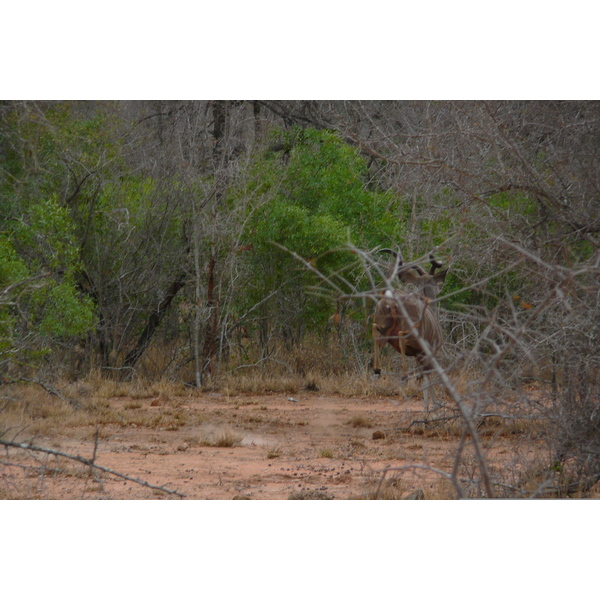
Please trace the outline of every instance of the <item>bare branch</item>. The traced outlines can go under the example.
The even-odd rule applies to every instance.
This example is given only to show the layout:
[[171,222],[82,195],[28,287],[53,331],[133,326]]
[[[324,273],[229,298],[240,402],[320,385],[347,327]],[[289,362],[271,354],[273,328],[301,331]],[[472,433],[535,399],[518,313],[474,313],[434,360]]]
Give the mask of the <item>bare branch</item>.
[[8,448],[10,447],[32,452],[61,457],[83,464],[97,470],[125,480],[130,481],[139,485],[163,492],[172,495],[176,495],[183,498],[185,495],[175,490],[171,490],[162,486],[157,486],[142,480],[125,475],[106,467],[95,464],[96,448],[94,450],[94,455],[92,459],[88,459],[56,450],[23,443],[11,442],[7,440],[0,439],[0,444]]
[[[421,464],[411,464],[400,467],[388,467],[379,471],[382,475],[377,489],[375,495],[375,499],[378,499],[385,477],[388,472],[400,472],[419,469],[433,472],[449,480],[455,485],[455,480],[452,475],[429,465]],[[460,498],[465,498],[464,493],[461,487],[454,485]]]

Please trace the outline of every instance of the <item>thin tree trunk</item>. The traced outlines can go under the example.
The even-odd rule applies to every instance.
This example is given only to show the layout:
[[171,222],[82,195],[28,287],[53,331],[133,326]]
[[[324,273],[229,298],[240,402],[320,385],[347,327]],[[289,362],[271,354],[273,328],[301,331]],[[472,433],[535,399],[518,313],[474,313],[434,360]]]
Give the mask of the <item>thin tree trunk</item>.
[[182,271],[174,281],[169,288],[166,295],[149,317],[147,324],[136,345],[127,355],[122,365],[122,369],[129,369],[133,368],[145,351],[150,343],[158,327],[162,321],[168,309],[176,295],[185,285],[187,277],[187,271]]
[[193,202],[194,213],[193,214],[193,250],[195,282],[194,307],[193,338],[194,370],[196,387],[201,387],[202,383],[202,367],[200,349],[201,306],[201,271],[200,267],[199,230],[199,219],[196,213],[196,206]]
[[216,262],[215,257],[211,256],[209,264],[209,275],[207,295],[207,307],[209,310],[204,341],[202,367],[202,374],[212,374],[212,362],[216,352],[216,346],[218,315],[218,307],[214,297],[214,293],[215,279],[214,274]]

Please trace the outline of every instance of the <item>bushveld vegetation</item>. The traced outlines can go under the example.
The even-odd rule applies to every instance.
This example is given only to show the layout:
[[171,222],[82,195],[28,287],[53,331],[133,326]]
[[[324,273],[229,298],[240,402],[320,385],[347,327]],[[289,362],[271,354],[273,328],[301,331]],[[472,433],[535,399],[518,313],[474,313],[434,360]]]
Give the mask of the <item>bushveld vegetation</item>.
[[[0,439],[27,439],[16,417],[27,409],[15,386],[43,386],[49,393],[46,411],[63,413],[64,419],[123,419],[102,410],[102,390],[163,385],[251,392],[308,389],[367,396],[386,392],[368,376],[371,356],[370,315],[391,261],[376,250],[389,247],[424,265],[430,251],[450,269],[438,301],[445,344],[435,371],[439,399],[457,438],[456,469],[447,476],[454,494],[462,496],[466,485],[457,474],[467,445],[475,447],[474,488],[482,496],[584,496],[600,479],[600,108],[599,102],[294,102],[240,101],[154,102],[1,102],[0,106]],[[479,438],[517,431],[534,437],[545,448],[535,469],[516,473],[509,485],[488,468]],[[176,409],[161,411],[162,426],[177,428],[184,417]],[[237,439],[230,433],[210,444],[234,445]],[[390,352],[384,357],[384,371],[398,368]],[[86,404],[86,394],[100,399]]]

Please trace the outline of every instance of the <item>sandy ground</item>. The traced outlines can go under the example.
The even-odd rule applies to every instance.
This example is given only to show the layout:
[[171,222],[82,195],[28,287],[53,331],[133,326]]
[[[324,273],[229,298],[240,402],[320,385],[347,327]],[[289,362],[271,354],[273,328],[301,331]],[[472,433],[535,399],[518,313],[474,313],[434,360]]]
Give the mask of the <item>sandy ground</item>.
[[[315,392],[305,392],[291,397],[284,394],[227,396],[215,393],[173,398],[109,398],[106,403],[111,410],[130,416],[129,422],[101,426],[95,463],[130,477],[180,494],[187,499],[343,499],[372,498],[378,489],[380,498],[404,498],[414,495],[428,499],[453,497],[453,488],[444,477],[425,467],[386,472],[384,484],[380,487],[384,469],[421,465],[450,472],[460,439],[459,434],[433,429],[419,432],[419,424],[406,431],[411,422],[423,419],[423,402],[416,398],[400,402],[397,395],[367,399],[325,396]],[[73,462],[37,455],[41,463],[29,462],[32,466],[60,467],[56,472],[5,466],[0,475],[3,497],[79,499],[177,499],[181,497],[97,471],[90,477],[89,468]],[[35,438],[34,444],[89,458],[93,456],[95,427],[67,427],[62,432]],[[505,451],[496,442],[493,452],[500,461]],[[12,462],[23,464],[25,454],[18,456],[12,451]]]

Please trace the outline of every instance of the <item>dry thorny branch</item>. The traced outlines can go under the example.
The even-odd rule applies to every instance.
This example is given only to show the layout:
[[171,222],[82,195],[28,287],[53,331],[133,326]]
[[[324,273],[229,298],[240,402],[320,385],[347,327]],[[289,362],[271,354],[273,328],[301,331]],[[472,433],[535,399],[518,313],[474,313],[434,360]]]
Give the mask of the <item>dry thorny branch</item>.
[[[368,298],[376,302],[380,295],[380,290],[376,287],[374,274],[385,281],[385,289],[393,289],[393,277],[383,269],[376,257],[375,253],[364,251],[349,244],[348,250],[358,256],[371,283],[371,289],[366,291],[360,291],[339,273],[328,275],[322,273],[309,262],[292,252],[293,256],[302,262],[306,267],[317,275],[335,293],[342,299]],[[487,496],[491,498],[494,496],[486,462],[473,418],[472,411],[467,406],[462,396],[456,389],[445,370],[441,365],[432,351],[427,341],[421,335],[402,303],[399,304],[404,316],[411,326],[411,334],[421,344],[433,368],[450,396],[456,405],[463,419],[466,428],[472,440],[478,461]],[[456,488],[458,493],[462,496],[462,491],[455,478],[449,476]],[[336,281],[340,281],[339,285]]]
[[[163,486],[156,486],[146,481],[131,477],[95,463],[96,458],[98,439],[98,431],[95,439],[94,452],[92,458],[90,459],[49,448],[42,447],[27,443],[21,443],[0,439],[0,444],[6,448],[14,448],[26,451],[32,453],[37,453],[59,457],[72,461],[77,462],[96,470],[106,473],[115,477],[130,481],[138,485],[183,498],[185,495],[175,490],[171,490]],[[24,467],[26,465],[11,463],[12,466],[17,466]],[[48,470],[44,466],[43,470]],[[8,464],[3,461],[2,464]]]
[[[96,459],[98,447],[99,431],[97,428],[95,436],[93,454],[92,458],[90,459],[49,448],[42,447],[29,443],[21,443],[4,439],[5,433],[0,433],[0,445],[4,446],[7,452],[9,448],[14,448],[37,454],[43,454],[49,456],[61,457],[90,467],[90,473],[94,469],[137,484],[138,485],[166,493],[171,495],[175,495],[183,498],[185,496],[175,490],[171,490],[163,486],[157,486],[136,478],[134,478],[106,467],[97,464]],[[13,380],[9,383],[16,383],[21,382],[30,383],[34,383],[42,387],[45,391],[61,400],[76,409],[81,409],[81,404],[77,400],[66,397],[57,390],[51,385],[39,379],[21,378],[17,380]],[[0,461],[0,464],[7,466],[15,466],[27,468],[26,465],[18,463],[9,463],[5,461]],[[43,467],[34,467],[39,470],[47,471],[49,469]]]
[[[401,302],[400,307],[414,337],[424,350],[433,373],[455,406],[462,420],[464,429],[451,475],[426,465],[410,465],[405,468],[425,468],[437,472],[451,481],[459,497],[465,496],[457,475],[467,438],[473,447],[486,497],[495,497],[495,486],[502,495],[510,486],[492,480],[478,430],[490,404],[499,401],[506,389],[514,389],[522,372],[518,357],[540,370],[547,366],[549,354],[552,360],[553,407],[532,401],[525,392],[522,397],[525,406],[534,407],[547,425],[546,434],[551,446],[555,448],[553,462],[543,470],[545,479],[533,492],[534,496],[549,490],[555,492],[587,489],[600,479],[600,447],[590,441],[600,425],[596,417],[600,412],[597,376],[599,368],[597,347],[600,262],[597,257],[571,267],[550,263],[535,252],[521,245],[499,236],[490,243],[508,249],[505,266],[437,299],[438,304],[465,290],[482,290],[491,282],[510,272],[528,272],[535,295],[517,309],[514,298],[497,296],[495,309],[490,312],[477,306],[469,307],[463,312],[453,312],[453,319],[470,324],[476,334],[470,349],[464,347],[457,357],[455,348],[452,365],[434,353]],[[337,301],[377,302],[383,292],[394,288],[394,271],[383,265],[376,251],[365,251],[349,244],[345,249],[355,255],[364,273],[365,287],[361,289],[349,283],[342,272],[324,273],[295,253],[290,253],[322,282],[313,291]],[[479,364],[477,374],[472,376],[465,391],[460,391],[454,381],[458,365]],[[593,428],[574,427],[582,420],[592,422]],[[563,473],[565,482],[555,485],[556,471]],[[562,378],[562,394],[558,393],[557,378]],[[428,252],[407,267],[428,257]],[[383,471],[380,487],[388,470]],[[579,372],[580,381],[572,376]]]

